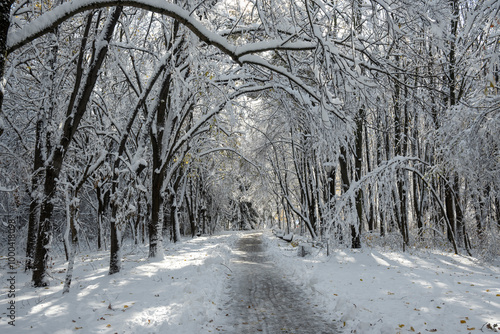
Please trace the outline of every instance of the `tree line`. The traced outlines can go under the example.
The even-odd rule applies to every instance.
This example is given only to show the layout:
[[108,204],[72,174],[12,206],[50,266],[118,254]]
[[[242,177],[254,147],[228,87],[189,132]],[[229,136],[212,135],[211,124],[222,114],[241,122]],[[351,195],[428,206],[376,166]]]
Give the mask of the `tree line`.
[[161,257],[164,237],[178,242],[182,235],[194,235],[226,228],[256,228],[267,221],[290,231],[298,229],[314,239],[358,248],[368,240],[394,241],[403,247],[449,245],[456,252],[497,256],[500,223],[499,84],[499,1],[442,0],[433,2],[381,1],[207,1],[181,0],[159,4],[150,0],[8,1],[0,5],[0,72],[2,76],[0,134],[2,215],[16,211],[26,244],[25,269],[32,271],[34,286],[46,286],[51,247],[62,243],[68,262],[65,291],[69,291],[76,252],[81,244],[110,251],[110,275],[121,271],[121,254],[125,240],[149,244],[149,258]]

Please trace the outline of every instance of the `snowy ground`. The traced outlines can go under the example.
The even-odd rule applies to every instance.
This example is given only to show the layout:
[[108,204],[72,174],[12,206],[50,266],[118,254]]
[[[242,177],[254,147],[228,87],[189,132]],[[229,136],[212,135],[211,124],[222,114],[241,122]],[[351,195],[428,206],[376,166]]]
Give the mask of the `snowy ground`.
[[472,258],[443,252],[431,251],[412,251],[404,253],[368,248],[357,250],[344,249],[332,251],[331,257],[326,257],[323,250],[313,249],[312,255],[305,258],[297,258],[295,249],[288,243],[281,240],[268,239],[268,247],[274,255],[276,263],[298,282],[303,285],[305,292],[315,292],[321,306],[333,312],[332,316],[340,322],[339,327],[344,333],[423,333],[431,332],[442,333],[495,333],[495,324],[500,325],[500,269],[498,260],[494,265],[485,265]]
[[188,239],[179,244],[170,244],[166,246],[164,260],[147,261],[147,247],[141,247],[129,253],[124,253],[123,272],[111,276],[107,275],[109,258],[109,252],[99,252],[80,255],[75,263],[74,280],[69,294],[62,295],[62,290],[66,265],[62,260],[56,260],[51,272],[52,279],[50,287],[43,289],[35,289],[28,286],[30,276],[17,272],[16,311],[15,328],[7,324],[10,319],[5,317],[7,304],[6,259],[0,258],[0,273],[1,277],[0,296],[0,333],[43,333],[58,334],[79,332],[84,333],[198,333],[203,325],[210,322],[215,314],[219,298],[229,271],[224,265],[231,256],[231,247],[238,237],[238,233],[225,233],[217,236]]
[[[0,256],[0,333],[47,333],[56,334],[80,332],[85,333],[156,333],[189,334],[214,332],[212,324],[219,317],[225,316],[224,303],[226,284],[230,278],[230,260],[236,255],[231,251],[242,232],[228,232],[217,236],[188,239],[179,244],[167,245],[164,260],[146,261],[147,249],[142,246],[124,255],[123,272],[108,277],[108,252],[81,254],[75,264],[75,277],[70,294],[62,295],[65,265],[62,259],[56,259],[51,270],[51,286],[45,289],[33,289],[29,285],[30,276],[19,271],[16,276],[16,327],[10,326],[6,317],[8,298],[7,258]],[[431,333],[494,333],[487,325],[500,324],[500,270],[498,265],[484,265],[471,258],[433,251],[401,253],[368,248],[359,251],[334,250],[328,258],[321,249],[313,249],[313,255],[305,258],[296,257],[296,248],[266,232],[265,242],[278,270],[303,287],[304,294],[314,294],[318,305],[331,320],[336,320],[343,333]]]

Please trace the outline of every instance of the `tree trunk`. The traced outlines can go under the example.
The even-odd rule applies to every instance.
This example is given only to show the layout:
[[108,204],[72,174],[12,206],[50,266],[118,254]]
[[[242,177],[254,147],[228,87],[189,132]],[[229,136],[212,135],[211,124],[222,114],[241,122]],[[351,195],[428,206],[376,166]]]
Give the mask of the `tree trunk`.
[[179,242],[181,241],[180,222],[179,216],[178,207],[175,200],[174,199],[174,204],[172,208],[173,222],[173,238],[174,242]]
[[[357,115],[356,120],[355,148],[355,171],[354,175],[355,181],[359,181],[361,178],[363,156],[362,152],[363,148],[363,134],[364,112],[363,108],[360,108]],[[363,217],[363,193],[362,189],[359,189],[356,194],[356,202],[357,222],[351,225],[352,248],[361,248],[361,241],[360,237],[361,233]]]
[[111,218],[110,223],[110,258],[109,275],[111,275],[120,272],[121,268],[121,261],[122,257],[121,250],[121,224],[116,220],[118,208],[118,204],[113,201],[112,206]]
[[97,237],[98,237],[97,241],[98,245],[98,250],[106,250],[106,244],[104,238],[104,218],[107,206],[108,206],[110,197],[110,190],[106,191],[103,195],[101,185],[97,185],[96,190],[96,195],[98,204],[97,211],[98,233]]
[[33,269],[33,265],[35,254],[35,250],[37,237],[39,218],[40,211],[39,208],[39,191],[41,175],[43,166],[43,162],[41,146],[42,145],[43,119],[39,118],[36,125],[36,137],[34,157],[34,162],[33,173],[31,183],[30,205],[28,223],[28,232],[26,248],[26,255],[25,270],[29,270]]
[[55,89],[54,80],[57,64],[57,57],[59,48],[57,41],[57,29],[49,34],[51,44],[49,55],[47,61],[47,68],[43,73],[43,79],[47,84],[44,94],[45,94],[41,110],[37,116],[33,174],[32,181],[32,188],[28,229],[28,235],[26,256],[27,258],[26,269],[32,269],[34,265],[33,261],[36,256],[35,253],[40,220],[39,212],[40,200],[39,188],[41,187],[40,183],[42,178],[42,170],[45,164],[43,155],[44,143],[45,145],[46,153],[51,151],[51,132],[45,129],[47,128],[46,120],[54,115],[56,94]]
[[[340,151],[339,162],[340,170],[342,185],[342,193],[346,193],[350,186],[350,181],[348,169],[347,152],[345,146],[341,146]],[[357,238],[358,233],[357,232],[354,223],[350,223],[351,241],[351,248],[357,248],[358,241]]]
[[75,201],[77,194],[75,193],[71,201],[68,205],[69,208],[67,213],[69,217],[68,218],[68,224],[67,228],[70,230],[71,236],[71,241],[69,244],[69,248],[68,264],[64,286],[63,290],[63,294],[67,293],[69,292],[73,274],[74,262],[76,255],[76,251],[78,244],[78,227],[77,223],[78,217],[78,211],[79,211],[77,202]]
[[137,245],[139,244],[141,232],[140,229],[142,218],[142,206],[140,202],[141,198],[139,197],[138,201],[137,214],[136,218],[134,222],[134,229],[135,233],[134,244]]
[[[376,223],[374,215],[374,204],[373,191],[372,184],[368,184],[368,191],[367,198],[369,202],[369,210],[367,218],[368,228],[369,231],[372,232],[376,229]],[[367,172],[369,174],[372,170],[370,155],[369,140],[367,127],[365,121],[364,125],[365,141],[365,148]]]
[[448,225],[446,230],[448,239],[451,243],[454,238],[455,238],[456,232],[456,225],[454,201],[452,188],[449,182],[445,182],[448,180],[444,180],[445,184],[444,183],[445,193],[445,201],[446,213],[448,217],[449,221],[450,224]]
[[[10,10],[15,0],[5,0],[0,3],[0,80],[0,113],[3,105],[4,93],[3,81],[5,70],[6,60],[6,49],[7,37],[10,25]],[[0,129],[0,135],[2,130],[4,129]]]
[[500,199],[497,197],[496,196],[494,200],[495,206],[495,207],[497,223],[498,228],[500,228]]
[[[457,104],[456,83],[456,40],[458,31],[459,9],[458,0],[448,0],[451,8],[450,37],[450,48],[448,56],[448,87],[449,93],[447,98],[449,107],[451,108]],[[449,222],[447,230],[447,235],[450,242],[456,241],[457,223],[458,214],[455,211],[455,207],[451,176],[445,174],[444,184],[445,190],[445,200],[446,212],[449,219]]]
[[162,190],[165,180],[165,173],[162,169],[163,163],[163,156],[165,128],[170,96],[170,86],[172,78],[170,73],[165,75],[159,95],[158,99],[158,103],[155,109],[156,118],[156,122],[150,130],[150,135],[152,146],[152,176],[151,197],[152,201],[151,212],[151,220],[149,223],[149,258],[159,257],[163,256],[162,243],[163,239],[162,236],[163,222],[164,218],[162,213],[164,201]]
[[[377,122],[380,129],[377,133],[376,140],[377,151],[376,154],[377,164],[379,167],[382,162],[384,154],[383,153],[385,145],[384,144],[384,140],[385,136],[383,134],[383,128],[382,126],[384,123],[381,116],[377,117]],[[378,205],[377,207],[378,211],[380,236],[382,237],[385,235],[385,231],[384,210],[380,208],[380,204],[382,200],[383,189],[380,188],[384,186],[383,184],[379,184],[377,188],[378,198]]]
[[189,184],[190,191],[185,193],[186,208],[190,225],[192,239],[196,236],[196,222],[194,214],[195,211],[193,205],[194,207],[194,200],[195,202],[194,193],[194,188],[192,184],[192,180],[188,180]]
[[463,214],[461,205],[460,200],[461,199],[460,192],[459,178],[457,173],[455,173],[453,191],[454,189],[454,202],[456,229],[457,237],[459,241],[464,240],[465,236],[465,225],[463,220],[464,216]]
[[52,220],[51,220],[54,207],[53,201],[56,189],[56,179],[59,175],[62,164],[63,155],[59,147],[54,155],[53,164],[46,167],[46,171],[44,187],[44,199],[42,203],[40,215],[40,223],[37,240],[34,266],[32,278],[35,287],[42,287],[47,286],[46,273],[49,255],[49,251],[52,237],[53,227]]
[[153,163],[153,170],[151,194],[151,220],[148,227],[149,239],[150,244],[149,247],[149,258],[155,258],[163,255],[162,252],[162,245],[163,237],[162,239],[163,215],[163,194],[161,194],[161,190],[163,183],[163,173],[158,173],[155,167],[156,163]]

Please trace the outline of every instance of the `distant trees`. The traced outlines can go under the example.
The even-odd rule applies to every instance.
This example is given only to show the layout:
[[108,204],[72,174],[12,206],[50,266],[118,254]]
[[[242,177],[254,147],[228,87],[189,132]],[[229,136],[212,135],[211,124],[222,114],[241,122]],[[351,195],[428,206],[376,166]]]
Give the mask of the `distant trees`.
[[[309,36],[318,40],[318,47],[308,55],[315,62],[291,64],[297,57],[274,56],[297,72],[308,73],[308,79],[327,90],[332,99],[338,98],[347,120],[346,124],[329,112],[325,118],[320,106],[313,104],[289,107],[278,94],[282,114],[294,134],[286,140],[275,136],[278,125],[264,135],[273,154],[267,156],[278,188],[276,206],[282,206],[282,198],[288,201],[279,211],[286,217],[289,211],[300,221],[311,223],[309,216],[317,220],[326,227],[313,232],[312,236],[330,237],[354,247],[361,247],[360,231],[370,232],[372,238],[397,238],[403,248],[439,240],[444,243],[450,242],[456,252],[460,246],[470,252],[472,244],[484,248],[487,238],[498,239],[498,230],[495,224],[497,205],[489,189],[498,187],[498,174],[492,158],[497,156],[496,140],[491,139],[486,150],[472,149],[469,144],[483,141],[481,133],[490,135],[498,120],[498,109],[492,109],[493,101],[498,102],[498,71],[493,63],[498,64],[498,39],[494,32],[499,30],[494,14],[500,10],[497,1],[493,6],[483,3],[468,4],[457,1],[444,1],[439,3],[409,6],[401,2],[388,7],[378,3],[343,2],[333,5],[316,6],[310,3],[300,9],[308,21]],[[489,185],[481,182],[480,191],[472,190],[476,172],[464,171],[470,159],[463,156],[465,152],[484,155],[481,165],[475,164],[477,170],[495,176],[487,177]],[[289,202],[291,189],[303,194]],[[302,154],[307,155],[307,165],[300,165]],[[490,216],[480,216],[488,205]],[[317,188],[325,196],[314,197]],[[482,233],[484,224],[489,225],[487,234]],[[293,165],[295,170],[292,178],[289,173]],[[497,247],[486,247],[495,253]],[[309,183],[302,177],[310,175]],[[482,201],[489,197],[487,206]],[[295,95],[284,98],[293,100]]]

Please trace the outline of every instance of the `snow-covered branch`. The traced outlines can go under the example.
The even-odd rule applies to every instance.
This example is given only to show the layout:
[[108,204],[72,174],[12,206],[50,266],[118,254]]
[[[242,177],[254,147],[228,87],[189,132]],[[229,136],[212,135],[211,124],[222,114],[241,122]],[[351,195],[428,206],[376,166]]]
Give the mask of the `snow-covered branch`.
[[[240,46],[233,45],[228,40],[217,33],[209,30],[199,21],[194,18],[191,13],[174,4],[166,2],[160,2],[153,0],[81,0],[67,2],[42,15],[29,24],[18,30],[8,33],[6,49],[8,54],[16,50],[39,37],[51,31],[56,27],[73,16],[87,10],[115,6],[129,6],[147,10],[174,18],[184,25],[202,41],[217,48],[228,56],[239,65],[251,64],[264,67],[289,79],[302,89],[316,101],[321,102],[322,98],[317,94],[313,88],[308,86],[299,78],[284,68],[272,65],[261,57],[255,54],[266,51],[279,50],[297,51],[302,50],[312,50],[316,48],[316,42],[306,41],[291,42],[287,40],[277,39],[252,43]],[[339,118],[345,120],[341,113],[333,108],[328,109]]]

